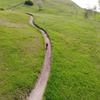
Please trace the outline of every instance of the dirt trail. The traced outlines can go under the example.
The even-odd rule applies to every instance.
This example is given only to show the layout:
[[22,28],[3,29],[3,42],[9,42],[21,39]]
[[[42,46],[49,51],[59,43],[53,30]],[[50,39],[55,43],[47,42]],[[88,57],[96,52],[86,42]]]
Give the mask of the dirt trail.
[[12,9],[18,6],[23,5],[25,4],[23,3],[19,3],[21,4],[18,4],[9,9],[11,12],[12,10]]
[[27,96],[27,100],[42,100],[42,97],[46,86],[50,71],[51,63],[51,59],[52,53],[51,55],[52,52],[50,39],[49,38],[45,31],[38,27],[33,23],[33,16],[30,16],[29,23],[33,26],[39,29],[42,33],[44,37],[45,41],[45,43],[48,43],[48,47],[45,53],[44,63],[43,64],[42,68],[41,73],[38,78],[34,88],[33,89],[30,94],[28,98]]
[[[48,47],[45,53],[44,63],[43,64],[41,72],[37,80],[33,89],[30,94],[27,98],[27,100],[42,100],[43,94],[46,86],[50,71],[51,63],[52,51],[51,42],[49,37],[46,32],[47,31],[45,31],[37,26],[37,25],[34,24],[33,20],[33,16],[29,14],[30,16],[29,23],[36,28],[38,28],[41,32],[43,35],[45,40],[45,44],[48,43]],[[23,5],[23,3],[16,5],[9,9],[11,12],[13,8],[19,6],[19,5]]]

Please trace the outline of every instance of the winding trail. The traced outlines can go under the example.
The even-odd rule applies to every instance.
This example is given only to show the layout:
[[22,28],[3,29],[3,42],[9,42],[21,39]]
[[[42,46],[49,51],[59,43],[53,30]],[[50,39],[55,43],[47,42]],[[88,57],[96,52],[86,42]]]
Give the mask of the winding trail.
[[35,25],[33,21],[33,17],[34,16],[30,15],[29,23],[33,26],[39,29],[43,35],[45,40],[45,43],[48,43],[48,48],[45,53],[44,63],[43,64],[42,68],[41,73],[38,78],[34,88],[33,89],[30,94],[28,98],[27,96],[27,100],[42,100],[42,97],[46,86],[50,71],[51,63],[52,51],[50,39],[45,31],[37,26],[38,25]]
[[[49,76],[51,65],[52,50],[50,38],[49,37],[45,30],[44,30],[36,25],[33,21],[33,15],[29,14],[27,15],[30,15],[29,23],[34,27],[39,29],[44,37],[45,41],[45,44],[48,43],[48,47],[46,51],[45,50],[45,55],[44,62],[42,67],[41,72],[37,80],[33,89],[30,94],[27,98],[27,100],[42,100],[43,94],[44,93],[47,82]],[[12,10],[12,9],[20,5],[23,5],[23,3],[16,5],[9,9],[11,12]]]
[[25,4],[23,3],[19,3],[21,4],[18,4],[10,8],[9,11],[12,11],[12,9],[18,6],[23,5]]

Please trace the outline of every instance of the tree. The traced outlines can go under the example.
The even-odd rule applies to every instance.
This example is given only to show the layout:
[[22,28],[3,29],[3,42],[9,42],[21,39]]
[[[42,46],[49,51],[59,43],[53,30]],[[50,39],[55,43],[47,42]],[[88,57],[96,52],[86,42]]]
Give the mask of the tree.
[[93,8],[94,14],[94,20],[96,16],[96,8],[97,10],[96,4]]
[[73,11],[72,9],[71,14],[73,17]]
[[78,7],[76,6],[75,8],[76,12],[76,16],[77,18],[78,11]]
[[98,0],[99,6],[100,8],[100,0]]
[[41,0],[38,0],[37,3],[37,4],[39,8],[40,11],[43,5],[43,4]]
[[84,14],[85,18],[88,18],[91,13],[92,15],[93,9],[85,9],[85,13]]
[[32,7],[33,3],[33,2],[29,0],[24,2],[26,3],[24,4],[29,5],[31,5]]
[[85,9],[84,15],[86,20],[86,17],[87,19],[89,15],[88,10],[89,9]]
[[88,18],[91,13],[92,15],[93,9],[91,9],[91,7],[87,4],[86,3],[86,8],[84,13],[84,17],[87,18]]

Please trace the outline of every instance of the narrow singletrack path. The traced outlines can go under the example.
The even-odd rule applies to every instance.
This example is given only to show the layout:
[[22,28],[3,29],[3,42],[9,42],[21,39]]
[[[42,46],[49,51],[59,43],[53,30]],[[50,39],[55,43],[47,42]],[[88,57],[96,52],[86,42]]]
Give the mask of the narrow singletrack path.
[[31,100],[41,100],[46,86],[50,71],[51,63],[52,50],[51,45],[50,39],[45,31],[35,25],[33,21],[33,17],[34,16],[30,15],[29,23],[33,26],[39,29],[43,35],[45,40],[45,43],[48,43],[48,47],[45,53],[45,55],[44,62],[42,68],[41,73],[38,78],[34,88],[33,89],[30,94],[28,98],[26,99]]
[[18,4],[10,8],[9,10],[12,11],[12,9],[18,6],[23,5],[25,4],[23,3],[19,3],[21,4]]
[[[37,26],[37,25],[34,24],[33,20],[33,16],[29,14],[30,16],[29,23],[36,28],[38,28],[41,32],[44,37],[45,41],[45,44],[48,43],[48,47],[45,53],[45,55],[44,62],[42,67],[41,72],[37,80],[33,89],[30,94],[27,98],[27,100],[42,100],[43,94],[46,86],[50,71],[51,63],[52,51],[51,42],[49,37],[47,33],[45,32],[47,31],[45,31]],[[13,8],[19,6],[19,5],[23,5],[23,3],[19,4],[15,6],[14,6],[8,10],[12,11]]]

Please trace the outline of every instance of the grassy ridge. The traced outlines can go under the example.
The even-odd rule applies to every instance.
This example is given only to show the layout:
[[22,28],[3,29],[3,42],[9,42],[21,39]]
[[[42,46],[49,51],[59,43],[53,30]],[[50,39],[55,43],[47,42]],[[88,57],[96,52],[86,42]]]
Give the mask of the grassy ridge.
[[24,14],[18,13],[9,12],[5,11],[7,12],[0,12],[0,100],[25,100],[26,97],[29,92],[33,87],[39,74],[43,63],[44,55],[44,41],[42,36],[38,30],[34,28],[29,24],[28,25],[29,16]]

